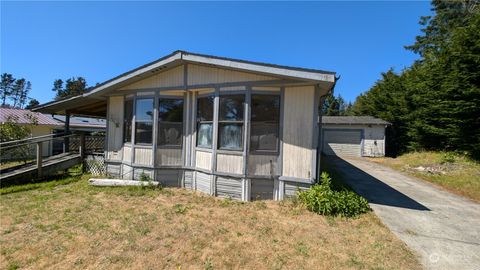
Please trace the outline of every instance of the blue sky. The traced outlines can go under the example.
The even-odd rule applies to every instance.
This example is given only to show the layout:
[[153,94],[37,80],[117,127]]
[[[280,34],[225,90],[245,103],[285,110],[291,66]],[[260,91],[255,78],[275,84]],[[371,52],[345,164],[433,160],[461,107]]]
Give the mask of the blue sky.
[[416,35],[420,34],[419,17],[431,14],[429,2],[232,2],[225,3],[215,2],[10,2],[1,1],[1,30],[0,71],[10,73],[18,78],[23,77],[32,82],[31,96],[43,103],[52,100],[55,94],[51,91],[54,79],[66,79],[73,76],[84,76],[91,86],[170,53],[178,49],[207,54],[249,60],[334,71],[341,77],[334,92],[353,102],[357,95],[369,89],[380,77],[380,73],[392,67],[398,71],[411,64],[418,57],[402,47],[412,44]]

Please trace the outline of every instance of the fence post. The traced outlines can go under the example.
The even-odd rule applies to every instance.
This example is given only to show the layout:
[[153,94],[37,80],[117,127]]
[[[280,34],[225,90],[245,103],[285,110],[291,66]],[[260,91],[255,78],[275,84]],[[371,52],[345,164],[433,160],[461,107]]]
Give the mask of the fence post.
[[38,178],[41,178],[42,176],[42,165],[43,143],[41,142],[37,142],[36,151],[36,156],[37,174]]
[[79,142],[79,153],[81,160],[82,168],[82,172],[84,172],[86,171],[85,157],[86,146],[85,141],[85,135],[84,133],[80,133]]

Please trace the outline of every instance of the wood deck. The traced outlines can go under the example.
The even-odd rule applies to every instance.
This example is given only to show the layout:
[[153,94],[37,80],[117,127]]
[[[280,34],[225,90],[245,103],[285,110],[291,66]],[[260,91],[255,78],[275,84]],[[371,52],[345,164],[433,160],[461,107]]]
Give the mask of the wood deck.
[[[82,161],[81,157],[79,153],[65,153],[49,157],[43,160],[42,165],[42,175],[45,176],[51,175],[59,171],[65,170],[73,166],[81,163]],[[38,175],[37,170],[37,164],[28,164],[17,169],[10,171],[0,173],[0,185],[3,186],[10,183],[14,181],[23,181],[28,182],[29,180],[37,178]]]

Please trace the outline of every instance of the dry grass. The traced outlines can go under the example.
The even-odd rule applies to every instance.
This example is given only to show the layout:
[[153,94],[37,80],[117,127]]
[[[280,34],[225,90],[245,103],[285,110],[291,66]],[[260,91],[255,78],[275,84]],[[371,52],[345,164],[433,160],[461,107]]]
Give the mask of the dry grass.
[[419,265],[413,254],[371,212],[356,219],[328,218],[308,212],[291,201],[278,202],[268,201],[244,203],[202,195],[182,189],[101,188],[88,186],[85,176],[77,181],[69,180],[26,188],[18,187],[3,190],[0,208],[1,218],[0,235],[0,268],[5,269],[122,269],[126,268],[141,269],[354,269],[420,269]]
[[[399,170],[416,177],[438,185],[448,190],[460,195],[464,196],[480,202],[480,164],[465,157],[451,153],[439,152],[415,152],[406,154],[396,158],[371,158],[372,161],[388,166],[394,169]],[[415,170],[420,166],[427,168],[433,168],[439,171],[432,172]]]

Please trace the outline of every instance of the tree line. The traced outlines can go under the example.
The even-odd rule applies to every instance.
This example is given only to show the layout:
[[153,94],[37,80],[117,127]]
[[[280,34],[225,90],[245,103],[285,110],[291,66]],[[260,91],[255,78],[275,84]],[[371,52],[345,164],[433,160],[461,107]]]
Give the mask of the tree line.
[[391,69],[381,74],[381,78],[367,91],[358,97],[348,113],[355,115],[370,115],[384,119],[392,123],[387,146],[391,153],[398,154],[409,151],[426,150],[444,150],[464,152],[479,160],[480,158],[480,8],[475,1],[445,1],[433,0],[432,5],[433,16],[421,17],[422,35],[416,36],[416,43],[405,48],[418,54],[421,58],[399,73]]
[[[12,74],[6,73],[1,74],[0,91],[0,95],[1,107],[17,108],[24,109],[30,109],[40,104],[39,101],[34,98],[29,97],[29,94],[32,88],[32,83],[24,78],[17,79]],[[66,80],[65,82],[61,79],[54,80],[52,91],[55,91],[55,100],[58,100],[85,93],[89,89],[85,78],[81,77],[73,77]]]

